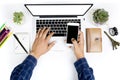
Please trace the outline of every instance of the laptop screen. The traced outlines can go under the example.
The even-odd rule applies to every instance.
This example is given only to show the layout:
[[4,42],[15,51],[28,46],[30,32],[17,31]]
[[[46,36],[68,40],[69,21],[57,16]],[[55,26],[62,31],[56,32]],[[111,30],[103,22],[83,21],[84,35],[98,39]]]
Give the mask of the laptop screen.
[[53,15],[57,16],[61,15],[65,15],[72,16],[70,15],[82,16],[86,14],[88,10],[92,7],[92,4],[25,4],[26,7],[30,12],[33,16],[55,16]]

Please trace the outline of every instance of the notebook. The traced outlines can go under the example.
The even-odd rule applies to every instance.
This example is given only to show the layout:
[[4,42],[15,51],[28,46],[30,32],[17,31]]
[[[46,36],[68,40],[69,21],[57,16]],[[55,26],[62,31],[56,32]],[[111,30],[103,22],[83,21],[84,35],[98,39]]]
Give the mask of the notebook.
[[99,28],[87,28],[86,31],[86,48],[87,50],[85,51],[90,52],[102,52],[102,38],[101,29]]
[[[29,52],[29,34],[25,32],[20,33],[22,32],[18,33],[15,33],[19,40],[28,52]],[[15,45],[15,53],[26,53],[24,50],[15,38],[14,39],[15,43],[14,41]]]

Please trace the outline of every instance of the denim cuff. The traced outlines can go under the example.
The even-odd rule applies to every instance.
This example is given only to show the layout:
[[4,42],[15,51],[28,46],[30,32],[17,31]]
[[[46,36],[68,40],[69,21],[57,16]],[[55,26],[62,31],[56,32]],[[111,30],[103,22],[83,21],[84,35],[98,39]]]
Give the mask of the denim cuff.
[[74,63],[75,67],[78,73],[79,72],[80,72],[84,69],[89,67],[89,66],[86,59],[84,58],[82,58],[80,59]]
[[31,55],[28,55],[24,61],[23,60],[23,65],[25,63],[26,65],[26,63],[32,67],[33,69],[37,64],[37,59]]

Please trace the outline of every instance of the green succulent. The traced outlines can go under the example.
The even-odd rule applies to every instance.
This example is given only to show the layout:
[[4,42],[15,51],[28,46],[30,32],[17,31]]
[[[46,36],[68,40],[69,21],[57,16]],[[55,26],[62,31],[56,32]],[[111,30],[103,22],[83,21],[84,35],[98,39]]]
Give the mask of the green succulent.
[[14,15],[13,19],[14,23],[21,24],[21,23],[23,19],[24,14],[21,12],[14,12],[13,15]]
[[99,9],[95,10],[95,12],[93,14],[93,21],[96,23],[102,24],[106,22],[107,21],[108,21],[109,16],[108,12],[103,9]]

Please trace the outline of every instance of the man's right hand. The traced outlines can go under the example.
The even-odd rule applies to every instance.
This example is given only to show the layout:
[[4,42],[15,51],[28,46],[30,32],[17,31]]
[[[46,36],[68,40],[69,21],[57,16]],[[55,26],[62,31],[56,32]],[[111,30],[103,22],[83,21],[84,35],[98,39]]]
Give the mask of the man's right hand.
[[77,58],[77,59],[84,58],[84,39],[83,32],[80,31],[78,36],[78,40],[77,41],[73,38],[71,39],[74,46],[74,51]]

